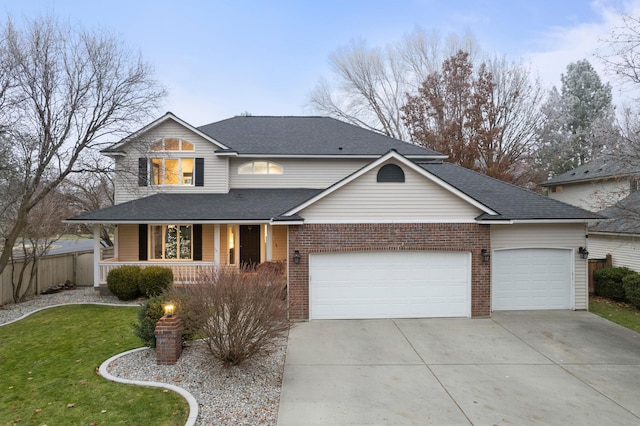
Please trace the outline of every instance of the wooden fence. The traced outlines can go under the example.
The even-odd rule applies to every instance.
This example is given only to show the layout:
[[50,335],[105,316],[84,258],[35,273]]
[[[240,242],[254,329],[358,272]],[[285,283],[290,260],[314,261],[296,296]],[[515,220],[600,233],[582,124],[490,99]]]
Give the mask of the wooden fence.
[[[93,250],[45,256],[39,261],[35,281],[29,295],[38,294],[50,287],[68,281],[72,282],[77,286],[93,286]],[[0,276],[0,306],[9,303],[13,303],[13,289],[11,277],[12,271],[11,265],[8,265]],[[16,278],[19,276],[19,272],[22,266],[22,262],[18,260],[15,264],[14,273]],[[27,280],[32,266],[30,266],[25,273],[25,280]],[[28,282],[22,285],[24,290]]]
[[589,293],[591,294],[595,292],[594,284],[593,273],[597,270],[601,269],[605,267],[612,267],[612,258],[611,254],[607,254],[606,258],[602,259],[589,259],[588,264],[588,283]]

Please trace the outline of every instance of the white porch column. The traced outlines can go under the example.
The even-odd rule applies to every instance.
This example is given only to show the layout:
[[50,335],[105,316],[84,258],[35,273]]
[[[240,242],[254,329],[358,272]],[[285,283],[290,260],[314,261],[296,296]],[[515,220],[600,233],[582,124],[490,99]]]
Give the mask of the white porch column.
[[94,287],[99,287],[100,281],[100,268],[99,264],[101,259],[100,230],[100,225],[94,223],[93,228],[93,265],[94,269],[93,273],[94,277]]
[[214,228],[214,264],[217,268],[220,264],[220,225],[215,223]]
[[265,225],[266,238],[265,245],[266,245],[265,250],[265,260],[268,262],[272,260],[272,225],[268,224]]

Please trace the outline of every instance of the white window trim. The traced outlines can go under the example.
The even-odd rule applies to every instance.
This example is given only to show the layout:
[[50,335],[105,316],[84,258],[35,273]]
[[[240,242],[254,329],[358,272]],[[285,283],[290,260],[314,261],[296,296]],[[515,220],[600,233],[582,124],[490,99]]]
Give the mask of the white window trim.
[[[150,174],[149,181],[152,186],[162,186],[166,187],[169,186],[176,187],[195,186],[195,157],[180,157],[176,158],[170,157],[162,157],[156,156],[149,159],[150,167]],[[166,160],[178,160],[178,171],[179,181],[182,182],[184,181],[184,177],[182,169],[182,161],[186,159],[187,160],[192,160],[193,169],[192,170],[191,183],[187,184],[181,183],[176,184],[156,183],[154,173],[154,165],[153,160],[161,160],[162,162],[160,170],[161,176],[160,182],[164,182],[164,171],[166,170],[165,163]]]
[[[238,166],[237,171],[238,175],[280,175],[284,174],[284,167],[280,164],[272,161],[264,160],[255,160],[253,161],[246,162]],[[256,163],[266,163],[265,173],[255,173],[255,167]],[[275,166],[280,169],[280,173],[271,173],[270,170],[271,166]],[[241,169],[251,164],[251,172],[249,173],[245,172],[241,172]]]
[[[160,262],[193,262],[193,224],[156,224],[154,225],[148,225],[148,259]],[[166,252],[166,234],[168,226],[175,226],[178,228],[177,235],[176,251],[178,258],[174,259],[167,259],[164,257]],[[179,228],[182,226],[189,226],[191,235],[190,238],[191,245],[190,250],[190,257],[186,259],[179,258],[180,254],[180,233]],[[162,227],[162,234],[161,238],[162,246],[162,258],[154,258],[153,233],[153,227],[158,226]]]
[[[195,144],[182,138],[170,137],[166,137],[157,140],[151,144],[150,149],[151,152],[164,152],[168,153],[179,152],[195,152]],[[177,139],[179,142],[179,146],[177,150],[166,150],[165,143],[167,139]],[[183,142],[186,142],[191,145],[192,149],[183,149]],[[159,143],[163,144],[162,145],[162,149],[154,149],[152,148]]]

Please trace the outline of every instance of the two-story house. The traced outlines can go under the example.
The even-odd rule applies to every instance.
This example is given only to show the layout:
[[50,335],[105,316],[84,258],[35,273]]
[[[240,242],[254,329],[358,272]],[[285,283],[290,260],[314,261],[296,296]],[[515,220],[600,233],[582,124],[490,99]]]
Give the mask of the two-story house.
[[638,179],[640,175],[640,169],[637,165],[612,158],[608,158],[590,162],[544,182],[542,186],[547,188],[549,197],[598,213],[604,218],[589,222],[588,250],[590,259],[603,259],[610,254],[613,266],[626,266],[640,272],[640,194],[638,190]]
[[587,263],[580,251],[586,244],[586,222],[597,215],[446,162],[445,155],[330,118],[318,117],[236,117],[196,128],[169,113],[103,151],[116,161],[116,205],[69,219],[94,225],[97,246],[99,224],[115,224],[115,258],[103,262],[96,258],[95,287],[104,286],[109,269],[125,264],[170,266],[174,271],[176,283],[190,285],[212,268],[270,261],[285,261],[290,315],[293,319],[489,316],[492,310],[533,309],[587,309]]

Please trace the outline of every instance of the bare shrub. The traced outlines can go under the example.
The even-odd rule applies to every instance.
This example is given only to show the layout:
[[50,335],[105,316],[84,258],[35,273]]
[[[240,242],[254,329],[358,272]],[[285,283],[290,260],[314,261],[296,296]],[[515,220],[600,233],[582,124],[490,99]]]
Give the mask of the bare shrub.
[[269,352],[273,342],[289,329],[290,325],[287,316],[287,303],[281,296],[282,287],[274,284],[281,282],[281,275],[276,271],[264,271],[259,274],[248,272],[244,269],[228,268],[221,268],[197,284],[171,290],[169,295],[177,302],[178,308],[177,314],[183,319],[186,331],[204,339],[214,357],[230,365],[236,365],[251,357]]

